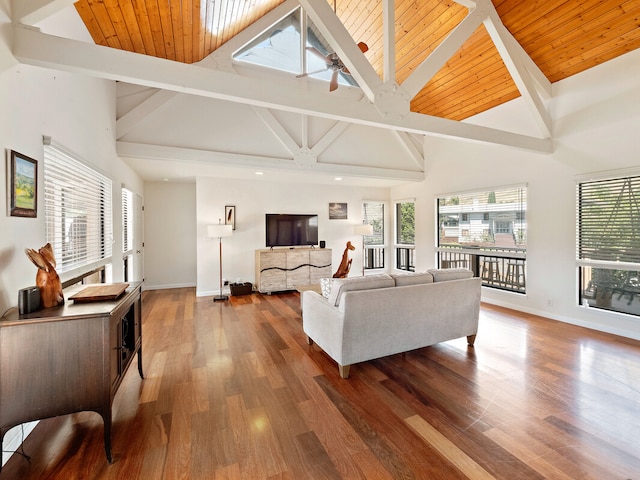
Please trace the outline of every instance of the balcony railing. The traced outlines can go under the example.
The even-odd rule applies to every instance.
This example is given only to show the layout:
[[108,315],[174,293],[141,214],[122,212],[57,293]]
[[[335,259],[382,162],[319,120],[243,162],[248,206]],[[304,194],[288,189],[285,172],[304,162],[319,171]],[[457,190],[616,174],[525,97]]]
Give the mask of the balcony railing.
[[415,265],[414,256],[415,248],[413,245],[411,246],[402,247],[398,246],[396,248],[396,267],[398,270],[415,271]]
[[526,253],[523,249],[509,248],[494,248],[490,247],[481,249],[441,247],[437,249],[439,268],[467,268],[473,271],[475,276],[481,277],[483,286],[520,293],[526,293]]
[[364,263],[365,270],[379,269],[383,269],[385,267],[384,258],[384,245],[373,246],[375,245],[365,245],[365,254]]

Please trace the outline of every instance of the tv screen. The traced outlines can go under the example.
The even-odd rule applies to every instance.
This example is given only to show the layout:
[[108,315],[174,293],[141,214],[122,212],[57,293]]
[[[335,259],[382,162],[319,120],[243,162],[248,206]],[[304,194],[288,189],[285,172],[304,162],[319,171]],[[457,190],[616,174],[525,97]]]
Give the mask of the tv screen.
[[285,246],[306,246],[318,244],[318,215],[314,214],[266,214],[266,247]]

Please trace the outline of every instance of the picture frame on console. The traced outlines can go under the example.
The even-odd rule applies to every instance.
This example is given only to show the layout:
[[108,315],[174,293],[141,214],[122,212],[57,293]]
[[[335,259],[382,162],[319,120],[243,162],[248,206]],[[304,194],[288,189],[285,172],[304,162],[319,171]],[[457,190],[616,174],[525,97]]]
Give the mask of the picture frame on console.
[[7,161],[8,199],[7,197],[8,213],[9,216],[37,218],[37,199],[38,161],[15,151],[11,150],[8,156]]
[[329,203],[329,219],[348,219],[348,210],[347,203],[339,203],[335,202],[333,203]]

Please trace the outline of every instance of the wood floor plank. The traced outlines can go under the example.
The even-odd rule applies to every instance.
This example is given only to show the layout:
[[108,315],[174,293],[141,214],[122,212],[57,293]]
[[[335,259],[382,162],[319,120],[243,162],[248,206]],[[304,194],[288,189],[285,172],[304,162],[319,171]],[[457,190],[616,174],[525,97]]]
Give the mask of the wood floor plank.
[[69,480],[265,479],[270,480],[341,479],[427,479],[431,480],[496,479],[639,479],[640,463],[640,342],[490,305],[482,304],[479,333],[473,349],[462,339],[354,365],[349,379],[341,379],[335,362],[316,345],[306,345],[298,292],[232,297],[226,302],[212,302],[211,297],[196,297],[194,288],[144,291],[142,312],[144,380],[131,368],[124,378],[113,403],[112,465],[105,458],[102,418],[92,411],[42,420],[22,444],[31,461],[14,454],[0,472],[0,480]]

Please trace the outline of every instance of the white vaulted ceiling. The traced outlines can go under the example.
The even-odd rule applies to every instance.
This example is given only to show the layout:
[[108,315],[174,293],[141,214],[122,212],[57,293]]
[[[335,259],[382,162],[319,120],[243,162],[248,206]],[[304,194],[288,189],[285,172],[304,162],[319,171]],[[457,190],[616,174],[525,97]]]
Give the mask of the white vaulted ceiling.
[[[40,31],[18,25],[14,26],[14,55],[23,63],[62,69],[118,80],[117,138],[119,154],[147,179],[173,176],[218,175],[236,166],[246,170],[265,169],[287,175],[298,173],[332,179],[335,175],[391,183],[421,180],[425,175],[424,140],[434,136],[498,144],[547,154],[553,150],[553,124],[547,110],[552,83],[640,47],[640,5],[637,1],[603,2],[597,0],[528,2],[515,0],[335,1],[315,0],[214,1],[210,0],[153,0],[125,2],[117,0],[13,0],[14,23],[41,26]],[[326,82],[232,61],[232,54],[299,7],[342,59],[359,87],[342,86],[330,94]],[[481,127],[464,119],[519,97],[529,122],[526,130],[513,131]],[[72,26],[85,25],[91,41],[79,41],[61,31],[63,17]],[[365,41],[370,48],[364,55],[355,43]]]

